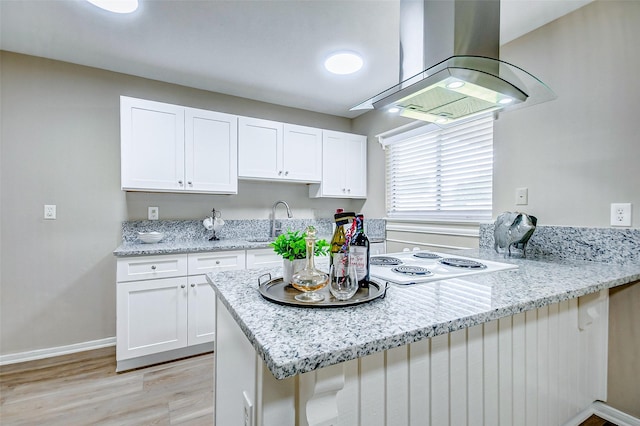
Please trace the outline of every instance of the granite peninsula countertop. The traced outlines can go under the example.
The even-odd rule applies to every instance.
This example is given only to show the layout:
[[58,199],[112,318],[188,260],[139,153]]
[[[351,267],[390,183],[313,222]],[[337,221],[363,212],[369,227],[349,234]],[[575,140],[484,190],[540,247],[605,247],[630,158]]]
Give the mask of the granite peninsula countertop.
[[281,276],[281,268],[259,269],[213,273],[207,275],[218,295],[257,352],[277,379],[282,379],[324,367],[483,323],[620,285],[640,280],[640,264],[625,264],[603,263],[575,260],[505,258],[488,249],[461,251],[464,256],[517,264],[517,269],[407,286],[390,285],[385,298],[352,307],[338,308],[304,308],[278,305],[262,298],[257,289],[258,277],[269,271],[274,276]]

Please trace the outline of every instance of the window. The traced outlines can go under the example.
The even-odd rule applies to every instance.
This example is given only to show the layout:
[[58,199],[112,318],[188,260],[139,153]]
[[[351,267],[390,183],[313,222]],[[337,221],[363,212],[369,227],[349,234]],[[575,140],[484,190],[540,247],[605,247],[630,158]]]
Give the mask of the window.
[[386,204],[388,218],[401,218],[464,221],[490,220],[492,213],[493,126],[493,114],[488,115],[445,128],[440,128],[431,124],[388,137],[381,135],[381,141],[386,151]]

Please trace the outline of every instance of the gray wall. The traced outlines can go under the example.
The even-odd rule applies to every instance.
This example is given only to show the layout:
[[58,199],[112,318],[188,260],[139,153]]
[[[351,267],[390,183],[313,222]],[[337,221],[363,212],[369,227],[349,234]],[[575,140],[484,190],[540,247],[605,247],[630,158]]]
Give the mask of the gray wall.
[[[501,47],[501,59],[515,64],[536,75],[558,94],[557,100],[502,114],[495,123],[494,154],[494,217],[502,211],[518,209],[536,215],[540,224],[603,227],[609,226],[610,202],[633,202],[633,228],[640,227],[640,168],[638,164],[640,157],[640,121],[636,117],[640,107],[640,80],[636,77],[640,64],[640,56],[635,42],[640,36],[640,2],[598,0]],[[382,112],[375,111],[356,118],[353,124],[354,132],[369,135],[369,181],[384,185],[384,153],[373,136],[408,122],[402,119],[393,120]],[[370,192],[364,207],[366,213],[382,216],[385,212],[384,192]],[[515,206],[515,190],[519,187],[529,187],[529,206]]]
[[[123,193],[120,186],[119,96],[124,95],[213,110],[342,131],[351,131],[351,120],[247,100],[86,67],[1,51],[1,183],[0,354],[5,355],[108,338],[115,336],[115,259],[111,253],[121,242],[121,221],[147,218],[147,206],[159,206],[161,219],[191,219],[203,217],[214,207],[230,219],[267,218],[274,200],[283,199],[290,203],[296,218],[329,217],[337,207],[359,210],[363,201],[309,200],[307,185],[240,182],[238,195],[226,196],[175,194]],[[58,220],[43,221],[43,204],[56,204]]]

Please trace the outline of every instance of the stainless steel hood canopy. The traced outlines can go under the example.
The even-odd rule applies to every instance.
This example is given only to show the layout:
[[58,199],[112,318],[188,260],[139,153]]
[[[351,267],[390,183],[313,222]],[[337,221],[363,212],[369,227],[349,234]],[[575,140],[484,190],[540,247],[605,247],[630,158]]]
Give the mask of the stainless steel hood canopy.
[[[400,83],[356,106],[352,110],[397,108],[402,116],[424,121],[446,124],[491,111],[510,110],[555,99],[556,95],[541,81],[521,68],[498,59],[499,55],[500,0],[400,0]],[[427,64],[434,64],[427,68]]]

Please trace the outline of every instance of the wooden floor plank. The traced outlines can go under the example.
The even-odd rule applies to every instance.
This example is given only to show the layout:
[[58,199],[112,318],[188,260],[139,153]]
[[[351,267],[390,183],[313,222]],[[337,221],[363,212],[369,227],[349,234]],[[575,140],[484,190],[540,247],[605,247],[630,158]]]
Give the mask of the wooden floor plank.
[[213,425],[213,387],[214,361],[212,353],[122,373],[115,373],[116,363],[113,347],[98,350],[0,367],[0,424],[15,425],[113,425],[134,424],[157,425],[207,426]]

